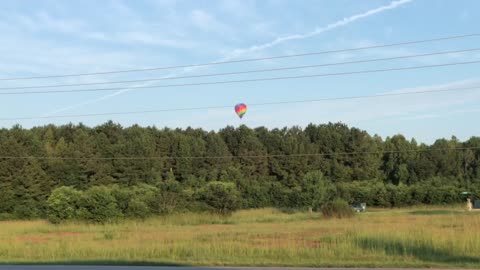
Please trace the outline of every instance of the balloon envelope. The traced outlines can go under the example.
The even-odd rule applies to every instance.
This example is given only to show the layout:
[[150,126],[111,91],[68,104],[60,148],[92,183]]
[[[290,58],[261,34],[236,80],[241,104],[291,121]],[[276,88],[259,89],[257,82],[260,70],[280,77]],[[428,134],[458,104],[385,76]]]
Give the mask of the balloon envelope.
[[247,110],[247,108],[246,104],[242,103],[235,105],[235,111],[237,115],[241,118],[243,117]]

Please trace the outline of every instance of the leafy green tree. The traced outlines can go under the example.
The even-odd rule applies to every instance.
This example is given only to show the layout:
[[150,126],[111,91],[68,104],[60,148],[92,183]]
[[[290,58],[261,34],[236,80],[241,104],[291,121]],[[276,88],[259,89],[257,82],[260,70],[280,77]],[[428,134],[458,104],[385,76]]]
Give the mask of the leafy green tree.
[[318,171],[314,171],[306,174],[302,181],[300,185],[299,193],[301,196],[300,203],[299,207],[307,207],[316,210],[320,209],[320,207],[330,200],[335,197],[336,193],[335,187],[332,182],[325,177],[322,172]]
[[15,186],[14,191],[17,203],[14,208],[15,215],[19,218],[37,218],[45,215],[47,198],[53,188],[53,183],[46,173],[45,173],[36,160],[32,160],[25,164],[23,169],[15,179],[14,184]]
[[[217,132],[191,128],[175,129],[133,126],[125,127],[110,121],[92,128],[82,124],[50,125],[26,129],[16,125],[8,129],[0,129],[0,151],[2,155],[28,157],[20,159],[0,159],[0,213],[3,217],[22,218],[47,217],[47,199],[56,187],[70,186],[82,192],[98,186],[112,186],[111,193],[121,215],[131,218],[144,218],[154,213],[168,213],[187,210],[199,210],[212,207],[197,195],[209,189],[210,182],[219,181],[235,185],[237,206],[247,208],[271,206],[290,208],[318,208],[323,200],[316,178],[311,176],[316,171],[322,171],[326,179],[337,188],[337,196],[349,202],[363,202],[382,207],[421,204],[437,204],[457,202],[459,192],[467,190],[480,193],[480,149],[480,137],[473,137],[462,143],[455,137],[435,141],[432,145],[420,144],[399,134],[385,139],[341,123],[311,124],[304,128],[297,127],[268,129],[264,127],[252,129],[245,126],[225,128]],[[152,157],[147,159],[120,159],[126,157]],[[83,207],[84,217],[88,216],[87,207]],[[345,154],[350,152],[361,153],[355,155]]]
[[413,182],[414,177],[413,173],[414,169],[410,167],[411,161],[416,161],[416,154],[414,150],[416,150],[416,142],[408,142],[403,135],[396,135],[391,138],[387,138],[384,145],[384,150],[386,151],[383,157],[383,162],[382,169],[384,172],[388,182],[392,183],[396,185],[401,184],[399,183],[409,184]]
[[52,223],[57,224],[61,222],[76,219],[78,216],[78,210],[80,206],[80,201],[82,197],[82,192],[76,190],[72,187],[63,186],[53,190],[50,196],[47,201],[47,219]]

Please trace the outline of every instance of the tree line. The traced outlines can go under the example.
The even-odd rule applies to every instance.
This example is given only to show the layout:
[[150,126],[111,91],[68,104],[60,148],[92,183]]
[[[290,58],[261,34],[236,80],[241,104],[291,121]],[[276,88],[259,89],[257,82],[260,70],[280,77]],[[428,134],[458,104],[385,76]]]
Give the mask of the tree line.
[[127,196],[121,197],[122,192],[143,190],[140,197],[148,197],[150,201],[135,202],[136,207],[143,208],[148,215],[176,211],[194,211],[265,207],[270,206],[290,208],[317,208],[326,201],[338,198],[351,202],[360,201],[368,204],[388,207],[421,204],[437,204],[458,202],[462,200],[460,193],[467,189],[480,194],[480,136],[462,142],[455,138],[437,140],[431,145],[422,144],[399,135],[385,138],[339,123],[334,123],[277,129],[238,127],[226,127],[216,132],[190,128],[178,129],[133,126],[125,127],[110,121],[95,127],[71,124],[60,126],[50,125],[25,129],[20,126],[0,130],[0,218],[44,218],[53,210],[54,202],[51,195],[61,187],[66,187],[72,196],[78,195],[76,215],[88,216],[88,201],[95,201],[88,196],[112,198],[114,212],[123,217],[135,216],[124,206]]

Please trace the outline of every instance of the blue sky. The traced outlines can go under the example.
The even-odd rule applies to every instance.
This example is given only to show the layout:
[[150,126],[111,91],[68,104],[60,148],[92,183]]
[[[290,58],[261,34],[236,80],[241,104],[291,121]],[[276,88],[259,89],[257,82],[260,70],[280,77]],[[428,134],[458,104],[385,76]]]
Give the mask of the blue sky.
[[[480,1],[372,0],[368,1],[348,0],[327,1],[311,0],[296,1],[276,0],[235,0],[215,1],[211,0],[77,1],[18,1],[0,1],[0,78],[98,72],[114,70],[145,68],[260,57],[357,47],[475,33],[480,25]],[[224,85],[90,93],[0,96],[0,118],[60,115],[227,105],[232,105],[231,109],[222,109],[164,113],[13,121],[0,121],[0,126],[9,127],[17,123],[29,127],[47,124],[81,123],[95,125],[111,119],[126,126],[136,123],[161,127],[199,127],[215,130],[230,125],[266,126],[270,128],[340,121],[385,137],[399,133],[430,144],[435,138],[456,136],[462,140],[480,134],[478,122],[480,91],[451,92],[370,99],[335,101],[291,105],[251,106],[241,122],[234,113],[233,107],[237,102],[256,103],[452,88],[480,85],[480,64],[383,73]],[[0,81],[0,88],[39,85],[82,83],[188,75],[338,62],[480,47],[480,37],[324,55],[190,69],[182,69],[106,75],[35,80]],[[480,60],[480,51],[412,59],[318,68],[281,72],[212,78],[188,79],[165,82],[122,84],[126,87],[172,83],[187,83],[327,73]],[[64,88],[83,89],[92,87]]]

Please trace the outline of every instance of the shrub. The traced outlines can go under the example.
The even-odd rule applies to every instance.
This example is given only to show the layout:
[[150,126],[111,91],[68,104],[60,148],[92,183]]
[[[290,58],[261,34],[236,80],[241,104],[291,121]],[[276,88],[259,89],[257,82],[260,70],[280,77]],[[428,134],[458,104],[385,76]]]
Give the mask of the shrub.
[[105,231],[107,232],[104,232],[104,239],[107,240],[112,240],[114,239],[114,235],[113,232],[109,231]]
[[311,208],[317,210],[328,201],[332,199],[336,192],[335,187],[330,180],[325,177],[322,172],[318,171],[313,171],[306,174],[303,178],[301,182],[299,187],[296,187],[297,190],[294,189],[292,194],[291,199],[292,206],[296,207],[305,208]]
[[324,217],[331,218],[348,218],[353,217],[354,213],[353,209],[349,206],[347,202],[341,199],[335,199],[334,201],[328,202],[322,206],[321,210]]
[[206,187],[200,190],[198,195],[200,200],[207,204],[212,210],[221,214],[228,214],[236,210],[240,207],[240,195],[234,183],[216,182],[209,182]]
[[78,191],[71,187],[64,186],[53,190],[50,196],[47,201],[47,219],[52,223],[57,224],[63,221],[69,220],[77,218],[77,213],[79,206],[79,204],[82,193]]
[[13,220],[14,218],[13,214],[7,213],[0,213],[0,221],[2,221]]
[[31,201],[22,202],[23,204],[16,205],[14,208],[13,215],[18,219],[25,220],[37,218],[39,217],[39,213],[36,202],[33,201],[33,200],[29,200]]
[[122,213],[126,213],[129,206],[130,200],[135,197],[133,191],[129,189],[116,185],[112,185],[114,186],[111,186],[111,193],[115,199],[118,208]]
[[291,190],[286,187],[280,183],[278,182],[273,182],[269,184],[269,188],[268,192],[274,206],[278,207],[282,208],[280,207],[290,208],[291,206],[289,202],[290,200],[290,196]]
[[396,207],[403,207],[407,206],[411,204],[411,193],[409,187],[401,183],[397,186],[396,186],[392,184],[387,185],[387,189],[389,193],[391,206]]
[[124,214],[126,217],[131,218],[145,219],[151,215],[151,211],[147,204],[140,198],[136,197],[132,198],[131,198],[128,204],[128,206]]
[[391,201],[390,195],[387,190],[384,184],[379,182],[375,182],[370,188],[370,194],[372,203],[370,204],[383,207],[390,207],[391,205],[390,201]]
[[140,199],[148,206],[149,206],[153,205],[155,198],[155,197],[159,190],[157,187],[150,185],[141,183],[137,185],[133,186],[132,190],[134,194],[134,196]]
[[94,186],[83,193],[80,200],[80,208],[78,213],[78,217],[83,220],[88,222],[97,223],[105,223],[115,221],[123,215],[117,205],[115,198],[112,194],[111,189],[104,186]]
[[178,181],[172,180],[166,180],[168,181],[162,182],[158,185],[158,189],[152,201],[153,208],[155,212],[162,215],[166,214],[170,214],[174,212],[184,210],[187,204],[188,196],[187,192],[183,190],[182,186]]
[[155,195],[159,190],[155,187],[144,184],[142,185],[134,186],[130,188],[126,188],[120,187],[116,185],[111,187],[111,192],[116,202],[118,208],[125,217],[131,218],[135,218],[144,219],[150,216],[152,213],[151,207],[154,205],[154,201]]
[[160,191],[156,196],[154,202],[155,211],[159,214],[165,215],[166,214],[170,214],[176,211],[183,209],[185,204],[185,199],[182,193],[179,193],[167,191]]
[[242,207],[247,208],[260,208],[264,207],[271,206],[271,202],[272,200],[269,191],[270,187],[260,180],[255,182],[253,181],[246,181],[240,182],[241,186],[240,188],[241,192],[242,202]]

